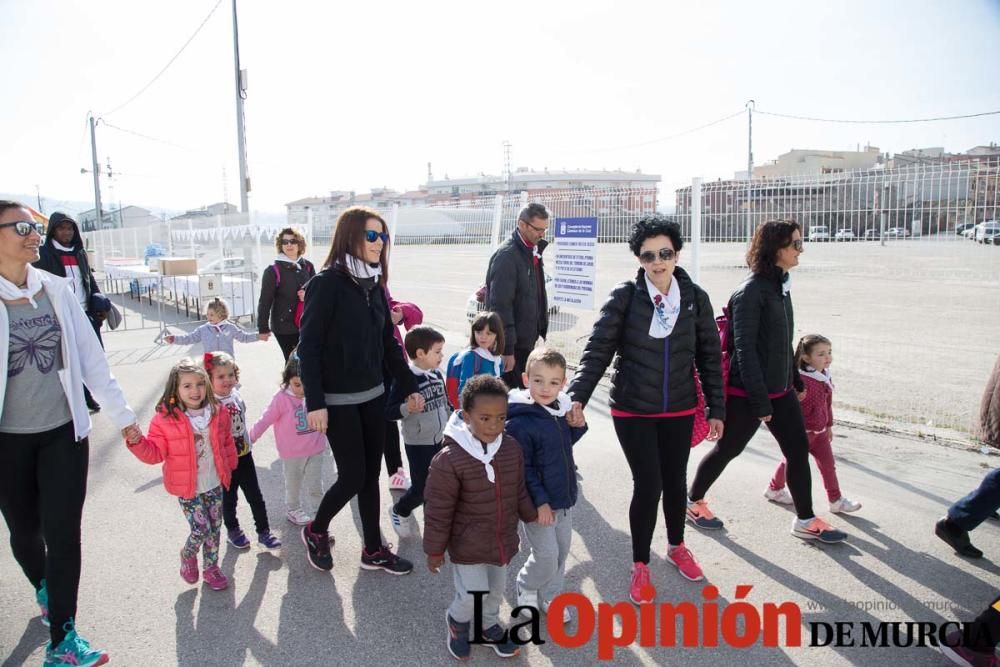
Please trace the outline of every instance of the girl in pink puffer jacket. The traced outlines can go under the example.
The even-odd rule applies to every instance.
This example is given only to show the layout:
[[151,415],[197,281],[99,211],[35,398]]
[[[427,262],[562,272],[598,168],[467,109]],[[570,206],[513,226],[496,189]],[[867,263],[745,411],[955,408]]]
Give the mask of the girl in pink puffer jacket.
[[197,555],[200,548],[203,552],[205,582],[214,590],[222,590],[228,587],[228,581],[217,565],[222,522],[222,490],[229,487],[232,471],[238,463],[228,411],[219,409],[206,370],[185,357],[171,369],[166,386],[146,436],[134,431],[127,441],[128,449],[141,461],[151,464],[163,463],[163,478],[166,491],[176,496],[190,527],[190,533],[180,554],[182,579],[191,584],[197,583],[199,577]]

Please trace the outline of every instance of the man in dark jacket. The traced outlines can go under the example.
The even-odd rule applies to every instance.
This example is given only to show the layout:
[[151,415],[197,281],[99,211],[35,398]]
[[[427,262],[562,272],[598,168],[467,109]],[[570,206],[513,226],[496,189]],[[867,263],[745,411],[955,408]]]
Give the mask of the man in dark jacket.
[[[94,295],[101,295],[97,281],[94,277],[78,226],[75,220],[60,212],[55,212],[49,219],[45,242],[39,249],[40,260],[34,263],[35,268],[41,269],[58,276],[70,279],[70,287],[93,326],[99,340],[101,340],[100,330],[108,312],[103,306],[108,303],[106,298],[99,297],[95,300]],[[85,396],[88,407],[92,412],[99,411],[100,407],[85,387]]]
[[549,214],[543,205],[535,203],[528,206],[520,212],[516,228],[511,237],[497,248],[490,260],[486,278],[486,307],[500,316],[505,326],[504,379],[508,386],[523,388],[522,376],[527,358],[539,338],[546,338],[548,325],[548,308],[542,254],[548,243],[544,239],[549,223]]

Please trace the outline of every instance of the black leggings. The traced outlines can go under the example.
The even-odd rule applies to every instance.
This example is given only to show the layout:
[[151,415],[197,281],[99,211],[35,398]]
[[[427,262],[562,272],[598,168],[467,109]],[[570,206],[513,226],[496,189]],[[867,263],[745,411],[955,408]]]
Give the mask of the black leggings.
[[614,417],[613,424],[633,477],[633,493],[629,511],[629,518],[634,562],[649,563],[651,543],[657,519],[657,506],[662,496],[662,506],[667,528],[668,542],[672,545],[680,545],[683,541],[686,506],[686,470],[690,452],[690,444],[694,420],[693,416],[666,418]]
[[412,511],[424,503],[423,495],[431,461],[435,454],[443,447],[440,443],[436,445],[405,445],[406,452],[410,468],[411,486],[399,499],[393,508],[400,517],[409,517]]
[[329,523],[354,496],[358,496],[358,506],[362,527],[365,550],[372,554],[383,545],[379,525],[379,509],[380,501],[378,484],[385,432],[384,404],[385,394],[361,404],[354,405],[328,406],[328,426],[327,435],[337,467],[337,480],[326,492],[321,502],[312,525],[314,531],[322,532],[328,530]]
[[252,452],[249,452],[243,456],[239,457],[237,468],[233,470],[229,488],[224,490],[223,497],[223,517],[226,528],[232,530],[240,527],[236,511],[238,500],[238,489],[242,489],[245,498],[250,506],[257,533],[264,532],[270,530],[265,502],[259,484]]
[[[766,425],[775,438],[786,461],[787,486],[793,499],[798,519],[808,519],[813,517],[809,455],[809,445],[799,401],[793,390],[781,397],[771,400],[772,418]],[[746,397],[729,395],[727,399],[724,435],[700,462],[689,494],[691,500],[701,500],[729,463],[741,453],[757,431],[761,422],[755,415]]]
[[0,509],[8,527],[13,555],[36,592],[45,580],[48,594],[51,642],[54,647],[65,637],[64,624],[76,615],[81,563],[81,522],[87,482],[89,447],[86,437],[77,444],[73,424],[69,423],[58,428],[35,434],[18,434],[0,433]]
[[385,425],[384,454],[384,458],[387,474],[390,478],[399,468],[403,467],[402,454],[400,446],[400,438],[398,421],[386,420]]
[[291,353],[299,343],[299,333],[289,334],[279,334],[275,333],[274,335],[279,345],[284,356],[286,364]]

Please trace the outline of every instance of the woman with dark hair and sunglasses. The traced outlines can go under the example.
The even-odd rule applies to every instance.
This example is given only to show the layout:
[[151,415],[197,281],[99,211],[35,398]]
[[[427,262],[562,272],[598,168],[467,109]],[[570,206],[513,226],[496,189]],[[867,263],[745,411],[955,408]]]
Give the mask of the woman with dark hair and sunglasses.
[[608,366],[614,360],[609,403],[616,433],[633,477],[633,492],[629,513],[633,560],[630,596],[635,604],[652,602],[656,593],[647,570],[661,496],[669,543],[666,557],[689,581],[703,580],[702,570],[684,543],[686,472],[699,400],[694,375],[699,377],[708,411],[709,440],[721,437],[725,415],[719,338],[709,297],[677,264],[683,243],[679,225],[658,214],[642,218],[633,228],[628,245],[640,263],[636,277],[616,286],[602,308],[568,392],[574,402],[570,422],[576,422]]
[[327,491],[312,522],[301,529],[310,565],[321,570],[333,569],[328,524],[353,497],[357,495],[364,542],[360,567],[400,575],[412,572],[412,563],[395,555],[382,539],[379,524],[379,478],[385,438],[383,367],[387,369],[407,396],[412,412],[423,409],[423,401],[394,333],[394,326],[384,287],[388,279],[387,260],[389,241],[386,223],[374,210],[353,206],[339,215],[330,251],[322,270],[307,284],[297,352],[301,363],[301,379],[304,386],[308,426],[327,435],[339,471],[336,483]]
[[27,208],[16,202],[0,200],[0,351],[0,509],[8,527],[12,553],[31,584],[45,625],[51,626],[44,664],[97,665],[107,662],[107,653],[92,647],[74,630],[81,565],[81,520],[86,491],[91,421],[84,395],[85,385],[101,401],[105,412],[126,437],[138,434],[135,417],[110,369],[95,330],[65,279],[35,268],[44,229]]
[[298,343],[300,320],[303,309],[304,286],[316,273],[314,266],[304,256],[306,245],[305,237],[295,229],[287,226],[275,236],[276,260],[263,272],[258,308],[258,330],[260,334],[274,333],[286,361]]
[[724,523],[708,509],[705,494],[730,462],[740,454],[763,423],[769,428],[786,459],[787,485],[793,499],[796,513],[791,532],[797,537],[829,543],[844,542],[847,536],[813,514],[808,438],[796,391],[803,392],[803,384],[796,367],[793,311],[790,290],[790,270],[796,266],[804,249],[800,225],[793,221],[767,221],[756,229],[746,256],[751,273],[732,294],[728,307],[729,347],[726,351],[729,360],[725,434],[701,461],[689,493],[687,517],[696,526],[703,529],[721,529]]

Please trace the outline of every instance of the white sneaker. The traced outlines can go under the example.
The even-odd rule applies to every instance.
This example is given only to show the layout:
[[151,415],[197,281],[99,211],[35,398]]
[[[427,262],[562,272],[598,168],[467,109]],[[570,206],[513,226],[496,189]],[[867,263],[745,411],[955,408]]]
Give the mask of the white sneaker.
[[849,513],[858,511],[862,507],[861,503],[853,501],[844,496],[843,496],[830,504],[830,510],[834,513]]
[[516,586],[517,596],[517,606],[523,606],[532,607],[537,609],[539,606],[538,592],[534,590],[523,589],[519,584]]
[[411,528],[411,517],[400,517],[394,510],[391,505],[388,509],[389,517],[393,528],[400,538],[405,538],[410,537],[412,533]]
[[773,502],[781,504],[790,505],[794,502],[786,487],[784,487],[778,490],[773,490],[769,488],[764,492],[764,497]]
[[307,513],[301,509],[289,510],[286,515],[287,520],[293,524],[299,526],[307,525],[312,521],[312,517]]
[[410,481],[406,474],[405,470],[403,468],[399,468],[389,479],[389,486],[390,490],[397,490],[406,491],[410,486]]
[[[562,619],[564,624],[569,624],[572,620],[572,616],[570,612],[568,607],[563,607],[563,615]],[[549,608],[551,605],[551,601],[542,601],[542,609],[547,615],[549,612]]]

